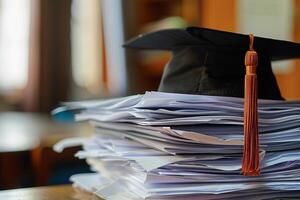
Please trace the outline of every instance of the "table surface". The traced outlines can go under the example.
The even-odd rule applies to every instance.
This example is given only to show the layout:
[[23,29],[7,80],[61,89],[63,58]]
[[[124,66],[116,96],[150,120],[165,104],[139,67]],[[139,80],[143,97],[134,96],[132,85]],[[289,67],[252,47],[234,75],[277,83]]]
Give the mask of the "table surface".
[[81,199],[88,200],[101,200],[101,199],[92,194],[84,192],[78,189],[74,188],[70,185],[60,185],[58,186],[47,186],[43,187],[27,188],[22,189],[4,190],[0,191],[0,199],[11,200],[83,200]]
[[28,155],[30,155],[30,161],[26,161],[26,165],[30,165],[29,167],[34,175],[36,185],[44,185],[46,184],[53,166],[61,161],[69,162],[71,157],[65,154],[57,155],[52,151],[52,146],[59,141],[65,138],[74,137],[88,137],[92,132],[92,128],[86,123],[61,123],[53,120],[50,115],[34,113],[10,112],[1,112],[0,115],[0,189],[9,188],[14,188],[20,184],[24,172],[24,159]]

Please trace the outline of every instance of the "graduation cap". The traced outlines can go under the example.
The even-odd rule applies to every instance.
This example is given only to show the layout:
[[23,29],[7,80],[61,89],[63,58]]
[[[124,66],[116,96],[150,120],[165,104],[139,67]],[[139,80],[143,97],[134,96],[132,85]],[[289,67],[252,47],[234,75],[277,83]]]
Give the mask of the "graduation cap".
[[172,51],[172,59],[166,64],[158,91],[166,92],[185,93],[239,97],[245,97],[244,118],[244,150],[242,171],[244,175],[256,176],[260,174],[259,159],[258,121],[257,110],[257,98],[280,100],[282,99],[276,80],[271,67],[271,61],[288,59],[300,57],[300,44],[286,41],[257,37],[250,35],[246,35],[203,28],[190,27],[185,29],[168,29],[141,35],[128,41],[124,46],[130,48],[160,50]]
[[[124,46],[129,48],[148,49],[152,49],[172,51],[173,55],[171,59],[166,65],[158,91],[167,92],[199,94],[225,96],[244,97],[244,76],[245,72],[244,63],[245,54],[249,47],[249,36],[241,34],[226,32],[203,28],[190,27],[185,29],[169,29],[141,35],[128,41]],[[259,61],[257,71],[259,85],[258,90],[258,98],[265,99],[282,99],[276,80],[271,67],[271,61],[300,57],[300,44],[284,41],[255,37],[254,48],[257,52],[259,56]]]

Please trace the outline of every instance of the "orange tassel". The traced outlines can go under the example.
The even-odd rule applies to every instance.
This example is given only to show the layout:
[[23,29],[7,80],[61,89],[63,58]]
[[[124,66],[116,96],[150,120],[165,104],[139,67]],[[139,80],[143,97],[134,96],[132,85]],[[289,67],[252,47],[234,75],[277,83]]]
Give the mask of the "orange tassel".
[[258,122],[257,99],[257,79],[256,70],[258,62],[258,57],[256,53],[253,48],[254,36],[250,33],[250,48],[247,52],[245,56],[246,73],[245,78],[245,85],[244,108],[244,148],[242,168],[242,173],[246,176],[256,176],[260,175],[259,145]]

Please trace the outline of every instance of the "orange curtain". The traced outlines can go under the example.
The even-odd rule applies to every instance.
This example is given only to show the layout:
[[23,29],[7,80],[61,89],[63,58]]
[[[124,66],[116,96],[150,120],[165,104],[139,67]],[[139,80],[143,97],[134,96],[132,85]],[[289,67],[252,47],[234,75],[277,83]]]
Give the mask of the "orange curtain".
[[71,63],[70,58],[70,28],[71,6],[71,0],[32,0],[31,32],[30,39],[30,51],[28,84],[24,92],[24,99],[23,108],[25,111],[42,112],[48,112],[57,106],[60,102],[68,99],[70,88]]

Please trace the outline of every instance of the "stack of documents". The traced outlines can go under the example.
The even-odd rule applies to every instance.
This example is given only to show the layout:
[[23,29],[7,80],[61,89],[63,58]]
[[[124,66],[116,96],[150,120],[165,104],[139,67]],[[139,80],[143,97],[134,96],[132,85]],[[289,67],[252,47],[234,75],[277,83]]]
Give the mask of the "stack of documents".
[[68,146],[82,145],[84,149],[76,153],[77,158],[85,159],[95,172],[91,174],[79,174],[71,177],[71,181],[78,187],[94,193],[102,198],[119,200],[120,199],[201,199],[205,200],[224,199],[272,199],[295,198],[300,196],[300,101],[292,101],[259,100],[259,122],[260,142],[261,176],[255,177],[249,177],[241,175],[241,169],[243,146],[243,108],[244,100],[241,98],[210,96],[178,94],[155,92],[147,92],[143,95],[138,95],[102,101],[91,101],[66,103],[53,113],[66,112],[72,110],[80,111],[76,116],[76,121],[88,121],[93,125],[95,135],[91,138],[72,138],[64,140],[55,145],[54,149],[59,152]]

